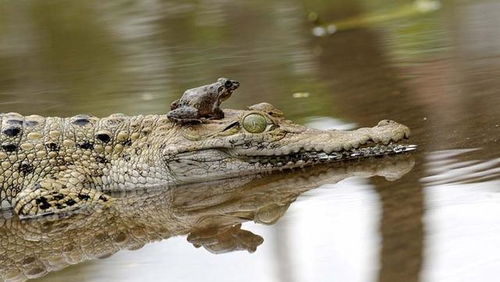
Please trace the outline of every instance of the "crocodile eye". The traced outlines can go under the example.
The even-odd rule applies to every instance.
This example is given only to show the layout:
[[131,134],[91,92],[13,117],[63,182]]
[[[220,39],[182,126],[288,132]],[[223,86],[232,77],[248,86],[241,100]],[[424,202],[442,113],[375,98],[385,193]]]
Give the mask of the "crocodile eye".
[[267,119],[263,116],[259,114],[250,114],[246,116],[245,116],[243,120],[242,124],[245,130],[251,133],[261,133],[265,131],[268,125]]
[[225,87],[227,88],[231,88],[233,84],[230,80],[227,80],[224,84]]

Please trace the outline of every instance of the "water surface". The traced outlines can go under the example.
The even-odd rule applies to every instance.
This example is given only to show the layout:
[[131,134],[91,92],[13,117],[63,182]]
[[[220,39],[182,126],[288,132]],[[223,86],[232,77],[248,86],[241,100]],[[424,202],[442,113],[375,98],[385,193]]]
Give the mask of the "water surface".
[[[182,236],[157,241],[134,251],[121,251],[107,258],[80,263],[46,275],[42,281],[273,281],[496,281],[500,270],[500,196],[500,153],[499,148],[500,120],[500,3],[494,0],[397,3],[390,1],[196,1],[52,1],[0,1],[0,111],[66,116],[84,112],[103,116],[117,111],[129,114],[166,112],[170,103],[186,89],[226,76],[239,80],[242,86],[224,106],[238,109],[266,100],[281,109],[294,121],[321,128],[371,126],[385,117],[406,124],[412,129],[412,143],[419,145],[411,170],[397,180],[364,173],[341,180],[334,178],[324,184],[312,178],[296,196],[276,222],[270,225],[244,220],[242,228],[264,238],[253,254],[242,249],[215,255],[202,247],[196,248]],[[282,183],[270,178],[267,185]]]

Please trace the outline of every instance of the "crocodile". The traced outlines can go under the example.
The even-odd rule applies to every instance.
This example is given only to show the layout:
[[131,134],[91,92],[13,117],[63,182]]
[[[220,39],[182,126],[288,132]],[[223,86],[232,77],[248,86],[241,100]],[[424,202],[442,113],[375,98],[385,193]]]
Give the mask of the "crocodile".
[[[371,159],[361,162],[353,162],[326,164],[299,170],[279,172],[261,175],[253,174],[236,178],[216,180],[208,182],[177,185],[166,187],[153,187],[146,190],[132,190],[125,192],[112,192],[116,202],[108,208],[92,210],[62,218],[40,217],[24,220],[12,215],[11,210],[0,213],[0,279],[7,281],[23,281],[44,276],[72,265],[91,260],[106,258],[122,250],[137,250],[149,243],[156,242],[183,235],[189,244],[215,254],[242,251],[254,252],[266,239],[248,229],[248,225],[241,226],[246,222],[252,221],[260,225],[271,225],[276,223],[301,194],[324,184],[333,184],[350,177],[383,177],[391,181],[401,178],[413,168],[414,161],[411,155],[396,155],[380,159]],[[62,280],[76,280],[63,276]]]
[[390,120],[382,120],[375,126],[348,131],[311,129],[286,119],[281,111],[268,103],[260,103],[243,110],[224,109],[224,118],[211,120],[196,124],[180,124],[170,121],[166,114],[129,116],[122,114],[114,114],[103,118],[87,115],[78,115],[67,118],[34,115],[24,116],[17,113],[0,114],[0,199],[3,207],[12,208],[19,217],[26,218],[58,214],[69,214],[95,205],[104,206],[112,205],[114,198],[108,194],[113,191],[120,191],[154,186],[196,182],[233,177],[268,171],[297,168],[315,164],[386,155],[414,150],[415,146],[401,144],[410,134],[408,127]]

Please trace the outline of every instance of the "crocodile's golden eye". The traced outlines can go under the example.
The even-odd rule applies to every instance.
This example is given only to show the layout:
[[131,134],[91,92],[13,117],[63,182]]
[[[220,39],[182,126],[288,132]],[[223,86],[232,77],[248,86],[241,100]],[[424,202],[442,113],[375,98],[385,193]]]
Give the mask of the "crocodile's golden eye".
[[244,117],[242,124],[245,130],[251,133],[261,133],[265,131],[268,125],[267,119],[262,115],[257,113],[253,113]]

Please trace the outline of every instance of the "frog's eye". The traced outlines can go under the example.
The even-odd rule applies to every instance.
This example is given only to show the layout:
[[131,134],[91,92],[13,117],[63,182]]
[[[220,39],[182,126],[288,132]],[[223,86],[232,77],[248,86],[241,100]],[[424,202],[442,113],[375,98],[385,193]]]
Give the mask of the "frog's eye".
[[244,117],[242,122],[243,128],[247,131],[251,133],[260,133],[264,132],[267,128],[268,127],[268,123],[267,119],[263,115],[255,113],[253,113]]
[[231,88],[233,84],[232,81],[228,80],[224,83],[224,86],[227,88]]

